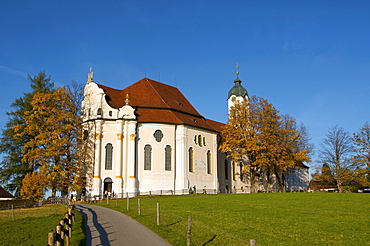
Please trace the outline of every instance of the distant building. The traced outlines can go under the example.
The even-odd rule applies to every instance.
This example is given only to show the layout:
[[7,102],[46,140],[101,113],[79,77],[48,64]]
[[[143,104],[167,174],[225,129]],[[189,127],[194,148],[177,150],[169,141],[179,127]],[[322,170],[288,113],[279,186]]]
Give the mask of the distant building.
[[291,192],[300,192],[304,191],[304,192],[308,191],[308,188],[310,181],[309,167],[303,164],[301,164],[293,170],[287,174],[285,178],[286,182],[286,191]]
[[11,200],[15,198],[12,194],[7,191],[1,186],[0,187],[0,200]]
[[[250,192],[249,175],[242,170],[246,162],[235,163],[226,158],[226,154],[219,151],[220,136],[221,128],[224,124],[206,118],[198,112],[177,88],[146,78],[139,81],[121,90],[108,87],[94,82],[91,72],[84,90],[84,99],[82,103],[84,140],[87,147],[85,159],[88,169],[88,174],[86,178],[88,195],[94,196],[113,193],[119,196],[126,194],[132,196],[140,194],[162,190],[162,194],[186,194],[194,192],[200,193],[204,192],[213,193]],[[238,100],[248,99],[247,90],[241,85],[241,81],[238,77],[228,95],[228,102],[229,108]],[[264,190],[264,180],[261,176],[260,189]]]

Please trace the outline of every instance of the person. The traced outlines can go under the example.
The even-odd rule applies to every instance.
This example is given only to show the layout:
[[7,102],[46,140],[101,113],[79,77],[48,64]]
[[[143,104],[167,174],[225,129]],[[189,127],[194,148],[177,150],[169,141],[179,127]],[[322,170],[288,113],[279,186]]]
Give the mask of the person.
[[203,194],[206,194],[206,186],[204,186],[203,190]]
[[226,186],[226,194],[230,193],[229,192],[229,189],[227,184]]
[[108,199],[112,198],[111,197],[111,193],[112,192],[108,191]]
[[112,193],[112,196],[114,199],[115,195],[114,190]]
[[193,188],[194,190],[194,194],[196,194],[196,188],[195,184]]

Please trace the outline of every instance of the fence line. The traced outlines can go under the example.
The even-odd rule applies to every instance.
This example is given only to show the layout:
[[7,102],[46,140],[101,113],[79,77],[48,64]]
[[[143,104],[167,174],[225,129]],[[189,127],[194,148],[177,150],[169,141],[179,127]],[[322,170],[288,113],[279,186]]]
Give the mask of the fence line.
[[156,196],[177,195],[202,194],[211,194],[209,195],[218,194],[241,194],[250,193],[249,189],[233,188],[228,189],[187,189],[173,190],[169,189],[163,190],[149,190],[130,192],[116,193],[96,195],[89,195],[81,198],[82,201],[93,202],[96,200],[106,199],[106,198],[110,199],[123,198],[141,196],[151,196],[158,195]]
[[61,220],[59,224],[56,227],[56,228],[55,232],[52,232],[48,233],[48,242],[47,246],[70,246],[70,239],[72,236],[72,225],[75,219],[74,210],[74,205],[71,200],[70,202],[67,198],[68,210],[69,211],[65,214],[65,218]]
[[[137,204],[138,208],[137,209],[139,217],[145,210],[146,209],[151,211],[153,216],[155,216],[156,220],[156,223],[159,227],[161,219],[163,215],[163,214],[167,214],[169,216],[180,219],[184,221],[188,221],[188,217],[186,217],[167,211],[161,207],[159,203],[156,203],[155,207],[154,205],[149,206],[148,204],[146,207],[144,200],[138,198]],[[196,220],[192,216],[191,223],[206,229],[215,233],[217,233],[234,240],[248,244],[251,243],[252,246],[252,239],[249,241],[236,237],[225,232],[214,228],[200,222]],[[124,202],[124,200],[126,200],[126,204],[127,208],[126,210],[128,210],[130,201],[129,197],[125,197],[127,198],[125,199],[120,201]],[[115,198],[116,202],[120,198]],[[133,205],[136,203],[132,203]]]
[[38,202],[28,201],[24,201],[12,200],[0,203],[0,211],[5,210],[11,210],[18,209],[31,208],[40,207],[46,204],[62,204],[67,206],[68,204],[68,198],[64,197],[56,197],[54,198],[50,198],[46,200],[36,201]]

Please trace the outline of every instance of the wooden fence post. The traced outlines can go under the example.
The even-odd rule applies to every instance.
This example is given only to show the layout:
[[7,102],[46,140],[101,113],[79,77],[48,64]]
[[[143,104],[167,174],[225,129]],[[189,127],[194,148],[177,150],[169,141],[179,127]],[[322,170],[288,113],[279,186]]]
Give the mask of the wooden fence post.
[[12,203],[12,220],[14,221],[15,220],[14,215],[14,205]]
[[57,225],[59,226],[56,226],[56,246],[62,246],[61,237],[61,226]]
[[138,198],[138,214],[140,217],[141,213],[141,207],[140,198]]
[[48,245],[50,246],[54,246],[54,233],[53,232],[49,232],[48,235]]
[[61,244],[64,245],[65,228],[65,225],[64,220],[61,220],[60,223],[60,236]]
[[256,246],[256,240],[252,239],[250,241],[250,246]]
[[157,203],[157,226],[161,225],[160,224],[160,205],[161,204]]
[[192,216],[188,216],[188,223],[187,238],[187,246],[190,246],[191,244],[191,238],[192,222]]
[[68,213],[66,213],[65,218],[66,223],[68,226],[68,233],[69,239],[72,235],[72,222],[71,218]]
[[70,245],[70,234],[69,236],[70,232],[70,227],[67,223],[65,226],[65,233],[66,231],[65,236],[65,245],[68,246]]
[[75,218],[74,209],[74,205],[72,205],[71,210],[72,222],[75,222]]

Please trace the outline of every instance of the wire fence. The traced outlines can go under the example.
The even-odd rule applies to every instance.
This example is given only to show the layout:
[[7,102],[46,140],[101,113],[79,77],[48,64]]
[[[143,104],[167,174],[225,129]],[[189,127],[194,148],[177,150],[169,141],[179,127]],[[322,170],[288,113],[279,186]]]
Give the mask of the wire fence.
[[249,191],[245,189],[238,189],[235,188],[231,189],[197,189],[165,190],[148,190],[131,192],[117,193],[111,193],[99,195],[94,195],[82,196],[81,199],[82,201],[93,202],[96,200],[105,199],[108,197],[110,199],[120,199],[130,197],[130,198],[138,196],[159,196],[178,195],[201,194],[207,194],[211,195],[218,194],[242,194],[249,193]]
[[1,201],[0,204],[0,211],[5,210],[19,209],[28,208],[40,207],[46,204],[62,204],[67,206],[68,204],[68,198],[66,197],[55,197],[51,198],[45,199],[39,201],[23,200],[13,200]]
[[[218,223],[214,223],[214,218],[210,215],[204,217],[195,212],[189,211],[188,215],[184,215],[184,212],[178,213],[174,209],[170,209],[169,206],[176,206],[178,205],[161,204],[160,206],[154,202],[158,200],[149,199],[146,197],[137,197],[133,198],[127,197],[123,199],[121,198],[111,198],[107,197],[94,201],[108,207],[116,207],[116,209],[131,216],[140,222],[141,218],[147,221],[149,221],[152,226],[161,226],[166,228],[166,230],[171,231],[171,234],[178,235],[183,237],[184,243],[187,239],[186,237],[189,226],[188,223],[189,216],[192,216],[191,235],[191,245],[206,245],[210,243],[218,243],[220,242],[225,245],[253,245],[254,239],[249,240],[236,235],[226,229]],[[225,221],[227,217],[225,213]],[[183,208],[179,207],[180,211]]]

